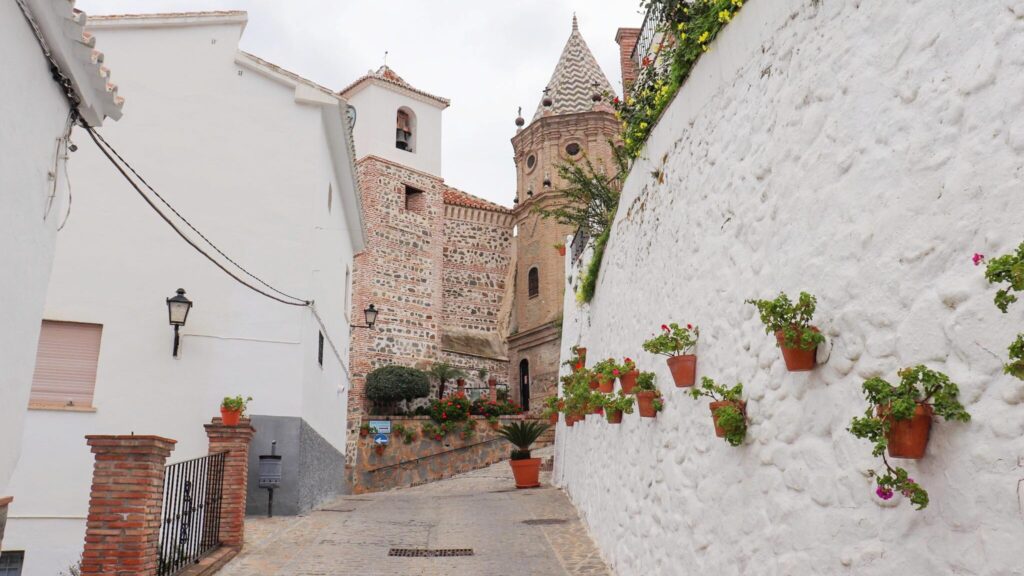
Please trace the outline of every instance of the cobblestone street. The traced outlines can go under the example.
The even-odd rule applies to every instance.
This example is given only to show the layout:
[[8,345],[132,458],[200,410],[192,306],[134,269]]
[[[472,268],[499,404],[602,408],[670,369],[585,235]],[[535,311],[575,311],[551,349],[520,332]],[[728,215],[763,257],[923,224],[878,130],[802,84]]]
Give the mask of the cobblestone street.
[[[610,574],[564,493],[549,486],[549,473],[543,473],[541,489],[515,490],[508,462],[501,463],[447,480],[412,488],[380,493],[342,497],[310,515],[296,518],[248,518],[245,550],[219,573],[225,576],[273,575],[389,575],[486,575],[490,576],[603,575]],[[391,548],[473,549],[473,556],[421,558],[389,557]],[[534,451],[539,455],[550,453],[550,449]]]

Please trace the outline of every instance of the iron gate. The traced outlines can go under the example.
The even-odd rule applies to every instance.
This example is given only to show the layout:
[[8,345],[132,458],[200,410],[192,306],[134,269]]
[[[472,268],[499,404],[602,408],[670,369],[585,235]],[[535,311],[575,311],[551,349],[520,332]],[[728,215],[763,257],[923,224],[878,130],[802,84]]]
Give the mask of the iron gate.
[[219,538],[223,489],[224,468],[226,451],[173,464],[166,467],[159,544],[159,560],[157,574],[161,576],[171,576],[189,566],[220,546]]

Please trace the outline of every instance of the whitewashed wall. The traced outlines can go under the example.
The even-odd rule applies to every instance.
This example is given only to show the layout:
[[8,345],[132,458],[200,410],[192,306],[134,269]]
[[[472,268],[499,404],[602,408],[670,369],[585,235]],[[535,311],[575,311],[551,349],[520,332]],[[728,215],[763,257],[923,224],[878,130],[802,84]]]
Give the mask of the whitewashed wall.
[[[558,430],[555,476],[579,508],[604,554],[620,575],[683,574],[834,575],[1021,574],[1024,533],[1024,383],[1000,373],[1007,346],[1024,325],[1024,307],[1000,314],[972,254],[1002,255],[1024,240],[1024,6],[1018,2],[751,0],[708,52],[661,121],[629,178],[592,305],[579,309],[567,294],[563,357],[575,342],[588,346],[590,358],[630,356],[658,375],[667,408],[655,421],[629,416],[616,428],[589,416],[586,424]],[[944,371],[961,385],[961,398],[975,419],[969,424],[935,423],[926,459],[905,465],[930,492],[932,504],[918,513],[901,496],[881,503],[864,471],[877,465],[868,444],[845,431],[850,419],[864,410],[859,384],[871,375],[894,378],[897,368],[920,363]],[[641,351],[641,342],[669,320],[701,325],[698,375],[745,384],[750,422],[747,442],[737,449],[714,437],[707,401],[694,401],[672,385],[664,360]],[[817,323],[830,340],[826,363],[811,373],[789,373],[747,299],[803,290],[818,295]],[[661,185],[650,174],[659,167],[667,173]]]
[[[69,166],[75,186],[73,209],[66,228],[60,233],[44,318],[103,324],[93,413],[31,410],[26,421],[22,457],[11,484],[21,506],[11,515],[4,547],[25,551],[25,576],[51,576],[68,567],[82,551],[93,459],[83,437],[87,434],[154,434],[178,440],[170,463],[206,454],[208,444],[204,429],[225,395],[251,395],[250,414],[302,418],[337,450],[344,453],[348,377],[339,359],[326,346],[323,368],[317,362],[318,325],[308,308],[286,306],[258,295],[228,277],[181,240],[136,194],[84,133],[77,132],[78,149]],[[245,16],[235,14],[200,19],[170,18],[129,24],[97,19],[93,31],[106,48],[108,64],[123,72],[123,89],[135,96],[123,121],[102,130],[108,140],[183,214],[227,253],[271,284],[290,294],[314,300],[346,364],[349,332],[345,303],[345,270],[362,241],[361,231],[352,227],[351,209],[356,204],[341,102],[303,84],[297,86],[237,51]],[[174,359],[165,299],[181,286],[195,303],[183,331],[180,356]],[[335,106],[315,103],[325,97]]]

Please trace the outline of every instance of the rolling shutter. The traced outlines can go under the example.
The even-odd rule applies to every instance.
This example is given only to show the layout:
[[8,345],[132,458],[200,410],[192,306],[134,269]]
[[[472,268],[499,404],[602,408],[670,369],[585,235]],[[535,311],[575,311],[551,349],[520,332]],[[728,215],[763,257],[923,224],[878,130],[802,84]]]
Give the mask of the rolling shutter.
[[102,325],[43,320],[30,399],[31,404],[92,406],[102,329]]

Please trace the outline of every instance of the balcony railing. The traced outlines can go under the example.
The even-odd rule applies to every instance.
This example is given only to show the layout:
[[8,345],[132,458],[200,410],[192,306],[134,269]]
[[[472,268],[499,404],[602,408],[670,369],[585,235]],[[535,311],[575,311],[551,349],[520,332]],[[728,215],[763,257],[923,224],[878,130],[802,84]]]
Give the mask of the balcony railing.
[[659,16],[652,10],[648,10],[641,27],[641,31],[636,45],[635,45],[631,56],[635,64],[639,67],[644,57],[650,55],[653,46],[661,34],[660,30],[662,22]]

